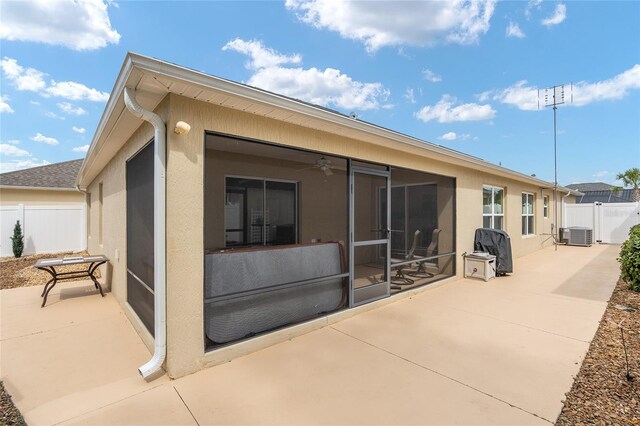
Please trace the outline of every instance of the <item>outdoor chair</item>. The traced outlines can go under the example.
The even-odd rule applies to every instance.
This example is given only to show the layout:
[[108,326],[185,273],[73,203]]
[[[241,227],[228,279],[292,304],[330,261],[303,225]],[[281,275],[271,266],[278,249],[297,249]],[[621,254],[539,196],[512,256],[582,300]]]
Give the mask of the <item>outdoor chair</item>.
[[416,229],[414,236],[411,248],[403,259],[397,258],[391,258],[391,268],[396,271],[396,275],[391,279],[391,284],[402,285],[410,285],[414,283],[414,280],[408,277],[404,274],[404,270],[411,264],[406,264],[395,266],[393,264],[407,261],[411,260],[415,258],[414,254],[417,247],[418,242],[421,231]]
[[[416,278],[432,278],[435,274],[428,272],[425,268],[426,265],[428,265],[438,269],[437,259],[433,259],[433,261],[429,262],[428,261],[418,262],[418,266],[417,270],[412,272],[408,272],[407,275]],[[424,257],[428,258],[437,254],[438,248],[439,236],[442,230],[437,228],[433,230],[431,242],[426,250],[426,254]]]

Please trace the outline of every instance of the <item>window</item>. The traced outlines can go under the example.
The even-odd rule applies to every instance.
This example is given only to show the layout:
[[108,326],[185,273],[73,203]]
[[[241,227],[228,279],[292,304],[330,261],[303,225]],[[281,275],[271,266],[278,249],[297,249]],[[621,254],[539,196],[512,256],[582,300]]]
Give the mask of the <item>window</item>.
[[534,195],[531,193],[522,193],[522,235],[534,235]]
[[549,216],[549,196],[544,196],[543,199],[543,214],[544,218],[548,218]]
[[243,246],[297,244],[297,183],[293,182],[268,180],[258,178],[226,177],[225,182],[226,186],[225,205],[225,247]]
[[504,214],[504,189],[502,188],[485,185],[483,188],[483,227],[503,230]]

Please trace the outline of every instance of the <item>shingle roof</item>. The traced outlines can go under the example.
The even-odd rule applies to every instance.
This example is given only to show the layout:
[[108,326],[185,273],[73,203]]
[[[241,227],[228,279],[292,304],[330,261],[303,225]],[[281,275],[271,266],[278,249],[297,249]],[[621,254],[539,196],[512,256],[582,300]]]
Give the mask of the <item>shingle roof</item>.
[[567,188],[573,189],[581,192],[596,191],[608,191],[614,186],[612,185],[601,182],[594,182],[592,183],[581,183],[566,185]]
[[36,167],[27,169],[0,174],[0,186],[32,187],[43,188],[50,188],[71,189],[75,189],[75,181],[83,161],[79,159]]
[[584,196],[575,198],[577,203],[592,203],[596,202],[607,203],[613,203],[632,202],[632,189],[623,189],[619,191],[604,190],[606,191],[584,191]]

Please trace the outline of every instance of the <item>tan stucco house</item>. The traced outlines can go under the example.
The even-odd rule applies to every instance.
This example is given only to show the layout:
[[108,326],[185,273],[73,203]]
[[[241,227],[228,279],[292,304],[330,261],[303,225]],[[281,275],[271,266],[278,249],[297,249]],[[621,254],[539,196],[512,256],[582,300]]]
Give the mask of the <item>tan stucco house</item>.
[[[174,378],[317,328],[425,285],[462,274],[462,253],[473,251],[474,231],[482,227],[500,228],[509,234],[515,258],[552,244],[553,184],[320,107],[130,52],[126,58],[77,179],[77,184],[89,193],[88,248],[92,254],[102,253],[110,258],[112,292],[154,355],[139,371],[149,378],[164,370]],[[556,209],[579,193],[559,187]]]

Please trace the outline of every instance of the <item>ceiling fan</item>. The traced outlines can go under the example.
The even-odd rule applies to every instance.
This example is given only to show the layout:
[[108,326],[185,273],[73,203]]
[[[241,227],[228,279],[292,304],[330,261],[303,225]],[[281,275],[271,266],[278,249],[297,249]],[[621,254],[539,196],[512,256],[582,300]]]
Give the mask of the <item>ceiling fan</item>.
[[313,166],[302,169],[300,170],[317,169],[318,169],[322,171],[326,176],[330,176],[333,175],[332,167],[331,165],[331,161],[326,159],[323,155],[320,159],[316,160],[314,165]]

